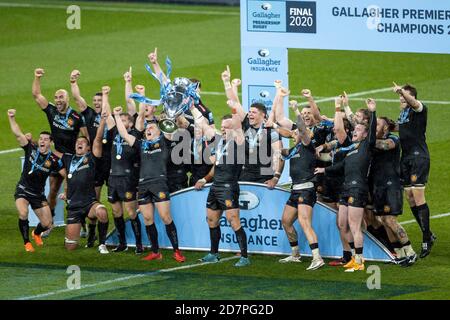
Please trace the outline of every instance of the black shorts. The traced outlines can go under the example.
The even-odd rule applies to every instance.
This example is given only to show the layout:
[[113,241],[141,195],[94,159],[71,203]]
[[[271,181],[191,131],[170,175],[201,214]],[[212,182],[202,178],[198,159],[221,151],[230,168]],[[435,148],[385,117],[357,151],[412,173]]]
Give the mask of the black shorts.
[[169,192],[172,193],[184,189],[188,187],[188,182],[186,178],[186,181],[178,181],[174,180],[169,177],[168,178],[168,184]]
[[153,203],[169,201],[170,199],[170,194],[168,186],[166,180],[158,180],[160,181],[148,182],[141,184],[139,184],[138,189],[138,204],[143,205]]
[[315,189],[311,188],[308,189],[298,190],[291,190],[291,193],[290,197],[286,203],[286,205],[293,207],[297,209],[299,204],[300,205],[307,205],[313,208],[315,204],[317,199],[316,198],[316,193]]
[[72,208],[68,206],[67,207],[67,224],[76,224],[84,222],[89,213],[90,209],[91,211],[92,206],[99,202],[95,201],[94,201],[84,206],[79,206]]
[[360,190],[356,189],[351,189],[349,190],[344,190],[339,200],[339,205],[350,206],[360,208],[365,208],[368,202],[368,193],[366,192],[361,192]]
[[210,189],[207,199],[206,207],[212,210],[221,210],[221,211],[239,208],[239,199],[240,189],[238,184],[225,184],[215,185],[213,184]]
[[137,197],[137,180],[134,179],[134,174],[129,176],[110,176],[108,183],[108,202],[112,203],[119,202],[126,202],[135,201]]
[[373,197],[374,211],[375,215],[380,216],[389,215],[393,215],[397,216],[402,214],[403,202],[403,188],[400,186],[387,186],[375,186],[374,189]]
[[14,196],[15,200],[22,198],[28,201],[32,209],[35,210],[48,206],[48,203],[46,198],[44,194],[40,194],[40,195],[33,193],[27,191],[24,187],[18,185],[17,184],[16,189]]
[[95,173],[95,187],[99,187],[105,185],[103,184],[108,185],[109,175],[110,175],[111,163],[108,161],[99,160],[96,164]]
[[427,182],[430,168],[430,159],[423,157],[411,157],[407,156],[409,157],[402,158],[400,162],[401,176],[401,181],[403,186],[406,187],[416,186],[417,187],[425,186]]

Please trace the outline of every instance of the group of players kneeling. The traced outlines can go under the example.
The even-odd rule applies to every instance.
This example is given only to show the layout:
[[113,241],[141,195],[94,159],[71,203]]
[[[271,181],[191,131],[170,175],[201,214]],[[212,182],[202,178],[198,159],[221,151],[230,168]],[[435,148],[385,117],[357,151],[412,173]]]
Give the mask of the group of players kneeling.
[[[284,114],[283,101],[290,92],[277,80],[274,84],[277,90],[270,115],[263,104],[253,103],[245,113],[238,96],[239,79],[232,80],[229,68],[222,73],[227,103],[232,112],[222,118],[220,133],[215,130],[212,113],[200,100],[200,81],[176,77],[172,83],[160,69],[155,49],[149,56],[150,63],[161,83],[171,83],[174,92],[184,92],[187,86],[196,83],[196,92],[185,97],[189,108],[177,120],[178,130],[171,134],[163,134],[157,124],[164,114],[156,115],[157,106],[140,102],[138,109],[130,96],[133,90],[131,69],[124,74],[127,111],[118,106],[111,111],[109,101],[110,88],[106,86],[93,96],[93,108],[89,107],[80,94],[78,83],[80,72],[75,70],[70,74],[71,91],[79,112],[70,108],[68,91],[61,89],[56,91],[53,105],[42,95],[39,84],[45,70],[36,69],[33,90],[34,99],[46,114],[51,130],[41,132],[37,142],[33,142],[30,136],[23,134],[15,120],[15,109],[7,110],[11,128],[25,152],[23,171],[15,192],[16,206],[19,212],[19,225],[26,251],[35,251],[29,239],[28,204],[41,221],[31,233],[37,246],[43,245],[42,236],[50,230],[57,198],[62,181],[66,180],[64,192],[58,196],[67,202],[66,249],[76,249],[87,217],[87,247],[94,247],[98,228],[99,253],[109,253],[105,243],[108,227],[108,214],[105,206],[99,202],[101,186],[106,183],[120,244],[113,251],[120,252],[128,249],[125,234],[124,207],[129,216],[136,241],[136,254],[143,253],[141,223],[137,213],[142,213],[146,233],[151,243],[151,251],[143,260],[163,259],[158,244],[158,233],[154,221],[154,210],[156,206],[174,251],[173,259],[184,263],[185,258],[178,247],[177,229],[170,213],[170,194],[189,186],[201,189],[207,182],[212,182],[206,206],[212,249],[201,261],[219,262],[220,217],[224,211],[236,235],[241,253],[237,266],[249,265],[246,231],[240,226],[239,209],[239,181],[265,183],[269,189],[276,186],[283,170],[285,161],[290,161],[291,195],[283,211],[282,222],[293,253],[279,262],[300,262],[297,233],[293,225],[297,218],[309,243],[313,258],[307,270],[314,270],[323,266],[324,262],[320,255],[318,238],[312,227],[312,210],[317,198],[338,209],[337,222],[343,248],[343,257],[329,265],[344,266],[348,272],[364,270],[363,247],[363,230],[367,229],[395,253],[396,263],[406,266],[414,264],[417,258],[405,231],[396,218],[402,211],[404,189],[412,211],[423,233],[421,258],[428,255],[435,239],[429,228],[429,213],[424,194],[429,168],[429,156],[425,140],[427,107],[418,100],[416,89],[408,85],[402,87],[395,85],[393,89],[400,97],[401,113],[397,123],[385,117],[377,118],[375,100],[367,99],[367,107],[352,113],[346,93],[335,99],[335,115],[331,120],[321,114],[309,90],[303,90],[302,94],[309,102],[300,112],[296,101],[288,102],[295,114],[294,123]],[[281,137],[293,138],[295,147],[283,149]],[[44,185],[50,175],[50,193],[47,199],[44,195]],[[140,85],[134,87],[141,97],[145,97],[145,88]],[[391,133],[399,130],[399,136]]]

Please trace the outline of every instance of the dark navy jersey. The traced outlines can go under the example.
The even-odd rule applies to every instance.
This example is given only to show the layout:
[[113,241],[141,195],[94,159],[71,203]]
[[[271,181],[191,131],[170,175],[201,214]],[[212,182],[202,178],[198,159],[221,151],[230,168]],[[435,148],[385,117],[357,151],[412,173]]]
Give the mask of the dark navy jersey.
[[361,141],[352,143],[349,147],[341,148],[342,151],[346,151],[346,155],[343,161],[338,162],[332,166],[325,168],[325,174],[338,175],[343,173],[345,178],[344,188],[349,189],[357,189],[362,193],[368,192],[368,175],[372,154],[372,150],[375,145],[377,120],[375,112],[370,112],[369,129],[367,137]]
[[[101,113],[96,113],[95,110],[88,106],[85,110],[81,113],[85,121],[85,122],[91,143],[92,145],[96,136],[98,128],[99,128],[101,119]],[[107,134],[107,126],[105,125],[104,133],[102,139],[102,161],[110,162],[110,156],[112,144],[112,140],[110,138]]]
[[46,114],[50,127],[56,150],[62,153],[75,153],[75,144],[81,128],[86,126],[84,118],[70,107],[69,106],[65,114],[60,113],[53,104],[49,103],[47,107],[43,110]]
[[280,136],[276,131],[271,128],[265,128],[263,126],[257,128],[250,125],[247,114],[242,123],[242,128],[244,132],[245,140],[245,163],[243,167],[243,171],[247,172],[260,176],[263,171],[268,173],[263,175],[273,175],[273,170],[271,170],[273,153],[272,148],[272,144],[280,140]]
[[238,155],[241,146],[237,145],[234,140],[227,141],[223,139],[221,135],[216,135],[214,141],[213,146],[211,146],[211,154],[216,156],[215,168],[213,185],[233,184],[238,182],[240,173],[242,168],[242,163],[240,163]]
[[136,139],[133,147],[137,149],[140,157],[140,167],[139,182],[140,184],[157,180],[167,179],[167,165],[170,155],[170,141],[165,138],[162,134],[156,141],[149,141],[145,139]]
[[61,160],[63,168],[65,168],[67,176],[67,203],[69,208],[79,208],[88,205],[96,200],[95,185],[95,172],[96,162],[99,160],[90,152],[83,156],[68,154],[64,154]]
[[289,150],[290,160],[290,175],[293,184],[300,184],[308,182],[314,182],[315,177],[314,172],[316,165],[315,149],[311,143],[306,146],[301,142]]
[[187,179],[187,166],[190,162],[189,150],[191,146],[191,138],[193,135],[193,130],[189,129],[178,129],[172,136],[172,140],[168,143],[170,156],[168,160],[167,169],[167,174],[168,178],[172,181],[182,182]]
[[193,139],[191,146],[191,164],[190,169],[193,176],[197,178],[202,178],[207,175],[210,171],[213,165],[209,158],[210,154],[209,148],[214,142],[214,137],[211,141],[207,141],[204,138],[196,140]]
[[[110,156],[111,165],[110,174],[112,176],[132,176],[136,167],[137,160],[138,154],[137,150],[128,144],[120,135],[116,127],[115,127],[108,131],[108,139],[112,142],[112,146]],[[127,133],[132,134],[137,130],[132,129]]]
[[411,156],[415,157],[419,156],[429,158],[429,153],[426,142],[426,137],[427,115],[428,110],[426,105],[422,103],[423,107],[422,111],[420,112],[415,111],[412,107],[408,106],[402,110],[398,120],[400,141],[403,157],[407,156]]
[[371,175],[374,185],[379,186],[384,186],[389,183],[398,186],[400,185],[400,141],[398,137],[390,133],[385,139],[391,139],[395,144],[395,148],[390,150],[386,150],[374,149],[372,162],[371,167]]
[[23,186],[26,191],[38,195],[44,194],[45,184],[48,177],[52,172],[58,172],[60,168],[59,159],[57,156],[50,151],[46,154],[41,154],[37,146],[30,142],[28,144],[22,147],[25,151],[24,162],[21,176],[19,181],[19,185]]

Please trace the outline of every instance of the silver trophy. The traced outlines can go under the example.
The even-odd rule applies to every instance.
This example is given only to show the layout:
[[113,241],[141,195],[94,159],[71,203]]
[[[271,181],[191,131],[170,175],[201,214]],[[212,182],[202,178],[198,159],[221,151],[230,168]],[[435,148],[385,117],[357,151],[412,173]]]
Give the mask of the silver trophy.
[[161,131],[168,134],[175,132],[178,128],[176,121],[177,118],[185,113],[193,102],[193,98],[190,94],[192,90],[196,90],[197,84],[192,83],[189,79],[180,77],[174,79],[172,86],[166,92],[161,99],[164,111],[160,118],[158,125]]

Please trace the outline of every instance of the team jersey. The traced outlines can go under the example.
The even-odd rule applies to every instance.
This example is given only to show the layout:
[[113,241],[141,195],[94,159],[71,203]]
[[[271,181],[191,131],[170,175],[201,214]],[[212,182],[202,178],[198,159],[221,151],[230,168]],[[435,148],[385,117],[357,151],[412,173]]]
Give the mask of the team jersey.
[[202,138],[197,140],[193,139],[191,146],[191,171],[193,176],[197,178],[202,178],[207,175],[210,171],[213,164],[211,162],[208,156],[209,146],[214,143],[214,137],[211,141],[207,141],[203,136]]
[[[96,113],[95,110],[88,106],[85,110],[81,112],[82,115],[85,121],[91,143],[93,143],[97,133],[97,131],[100,125],[101,117],[101,113]],[[112,140],[107,136],[108,132],[106,124],[104,130],[102,141],[103,144],[102,149],[102,160],[109,162],[112,144]]]
[[306,146],[301,141],[298,144],[289,150],[288,155],[285,160],[289,159],[290,163],[290,175],[293,184],[300,184],[308,182],[314,182],[315,177],[314,172],[316,165],[315,149],[312,144],[312,142]]
[[181,182],[187,180],[186,164],[189,164],[190,159],[189,154],[189,149],[191,142],[191,138],[193,135],[193,130],[189,129],[178,129],[172,136],[172,141],[168,142],[170,156],[168,160],[167,169],[167,175],[169,179],[174,181]]
[[[110,176],[129,176],[133,175],[135,169],[138,156],[137,150],[131,146],[122,138],[118,132],[117,127],[113,127],[112,129],[108,131],[108,140],[112,141],[112,146],[110,154],[111,167],[110,172]],[[127,132],[134,136],[136,130],[132,129]]]
[[355,142],[345,148],[341,148],[341,151],[347,152],[344,160],[337,163],[332,166],[325,168],[325,174],[338,175],[343,173],[345,178],[344,187],[346,190],[353,189],[357,189],[362,193],[368,192],[368,175],[372,153],[372,149],[375,145],[377,120],[376,119],[376,112],[370,113],[369,127],[369,131],[366,138],[359,142]]
[[220,135],[216,135],[213,146],[211,146],[211,155],[215,155],[216,157],[213,185],[233,184],[238,182],[240,173],[242,168],[242,164],[243,163],[239,164],[238,157],[238,147],[234,140],[227,141]]
[[150,141],[145,139],[136,139],[133,147],[136,148],[140,158],[140,165],[139,182],[140,184],[162,179],[167,179],[167,162],[169,161],[170,153],[170,141],[165,138],[163,134],[159,138],[154,141]]
[[260,127],[256,128],[250,125],[247,114],[242,123],[242,128],[244,132],[245,140],[245,163],[243,167],[243,171],[252,173],[259,177],[263,171],[268,172],[263,175],[273,175],[272,164],[272,144],[280,140],[279,134],[271,128],[265,128],[262,124]]
[[403,157],[408,156],[419,156],[429,158],[429,153],[426,142],[427,111],[427,106],[422,103],[423,108],[421,112],[415,111],[412,107],[408,106],[401,111],[398,121],[399,129],[399,135]]
[[48,177],[52,172],[58,172],[60,168],[59,162],[59,158],[49,150],[48,154],[41,154],[37,146],[30,142],[28,144],[22,147],[25,152],[24,162],[21,176],[19,181],[19,185],[23,186],[26,191],[34,194],[39,195],[44,193],[45,184]]
[[65,168],[67,176],[67,203],[69,208],[79,208],[88,205],[96,200],[95,185],[95,174],[96,162],[99,160],[90,152],[82,156],[69,154],[64,154],[61,160],[63,169]]
[[390,139],[395,143],[395,148],[390,150],[386,150],[374,149],[372,162],[371,167],[371,175],[374,185],[379,186],[383,186],[390,182],[396,185],[400,185],[400,142],[398,137],[390,133],[385,139]]
[[47,107],[43,110],[46,114],[50,127],[56,150],[63,153],[75,153],[75,148],[76,140],[79,134],[80,128],[86,127],[84,118],[70,107],[69,106],[65,114],[60,113],[53,104],[49,103]]

